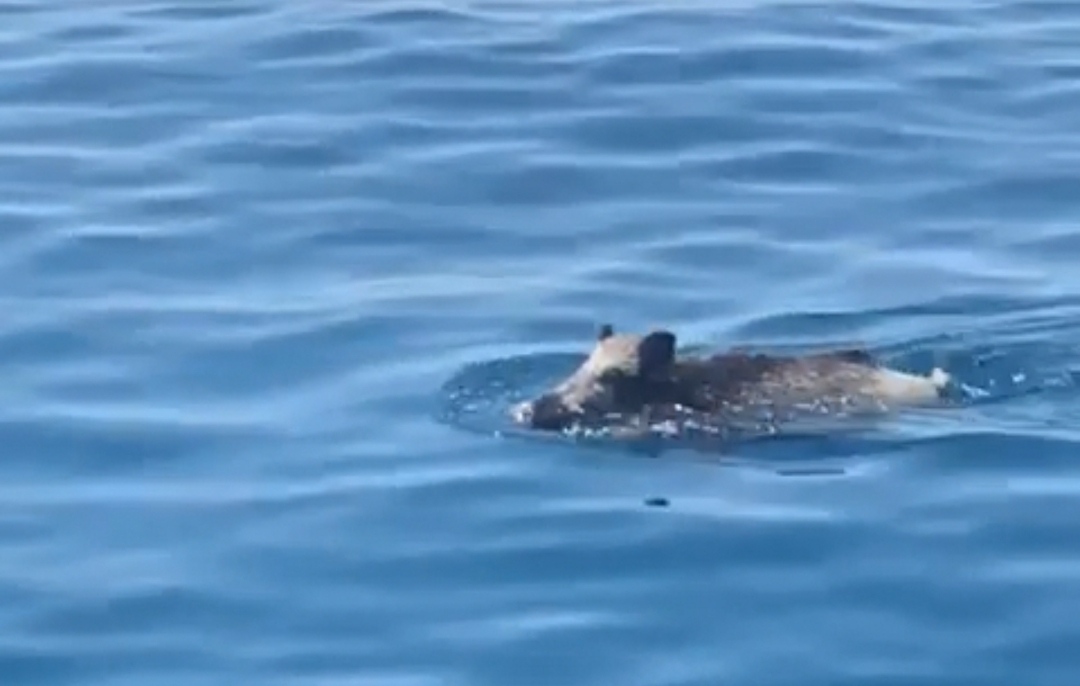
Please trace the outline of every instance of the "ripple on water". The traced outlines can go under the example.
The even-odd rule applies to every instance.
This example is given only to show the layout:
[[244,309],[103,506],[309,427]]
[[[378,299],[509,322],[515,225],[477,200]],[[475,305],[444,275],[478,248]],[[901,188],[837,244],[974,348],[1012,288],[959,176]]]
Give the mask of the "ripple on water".
[[[54,2],[0,3],[0,148],[1,392],[0,559],[0,672],[17,684],[300,683],[459,684],[936,683],[1068,683],[1075,666],[1075,398],[1078,375],[1072,190],[1078,174],[1076,4],[1062,2],[845,4],[582,3],[431,5],[407,2],[294,4],[236,0],[83,5]],[[942,364],[976,394],[954,413],[908,415],[865,435],[745,444],[708,456],[670,450],[662,461],[609,443],[578,444],[503,431],[503,406],[571,368],[602,321],[626,330],[668,325],[690,346],[756,344],[788,348],[860,341],[912,370]],[[449,380],[461,414],[447,418],[439,389]]]

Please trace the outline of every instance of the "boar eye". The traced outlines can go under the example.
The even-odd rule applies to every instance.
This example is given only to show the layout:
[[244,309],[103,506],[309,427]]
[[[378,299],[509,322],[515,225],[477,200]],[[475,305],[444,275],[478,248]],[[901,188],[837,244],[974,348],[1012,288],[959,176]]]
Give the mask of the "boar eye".
[[621,378],[625,376],[624,370],[617,368],[609,368],[611,369],[604,370],[600,376],[601,381],[613,381]]

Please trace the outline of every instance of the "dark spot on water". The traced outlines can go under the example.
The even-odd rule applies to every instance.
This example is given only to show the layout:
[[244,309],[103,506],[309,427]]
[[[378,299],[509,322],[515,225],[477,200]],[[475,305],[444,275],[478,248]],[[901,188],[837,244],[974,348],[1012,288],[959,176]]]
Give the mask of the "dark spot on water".
[[668,499],[663,497],[651,497],[644,500],[644,505],[652,507],[667,507],[671,504]]

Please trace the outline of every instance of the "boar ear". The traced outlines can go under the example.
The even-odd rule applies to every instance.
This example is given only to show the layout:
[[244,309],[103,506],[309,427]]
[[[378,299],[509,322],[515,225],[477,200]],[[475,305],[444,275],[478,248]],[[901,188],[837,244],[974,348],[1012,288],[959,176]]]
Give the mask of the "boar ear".
[[658,330],[649,333],[641,339],[638,345],[639,375],[648,376],[664,370],[674,362],[676,345],[676,337],[674,333],[664,330]]
[[614,329],[610,322],[602,325],[599,329],[597,339],[598,341],[602,341],[614,335]]

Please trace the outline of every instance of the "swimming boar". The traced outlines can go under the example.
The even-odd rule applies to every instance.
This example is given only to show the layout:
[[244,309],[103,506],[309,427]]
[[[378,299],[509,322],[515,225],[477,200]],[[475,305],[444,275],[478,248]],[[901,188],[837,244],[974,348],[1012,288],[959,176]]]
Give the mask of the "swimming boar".
[[615,332],[611,325],[602,326],[590,355],[570,376],[550,390],[510,409],[515,422],[539,430],[562,431],[576,426],[587,427],[634,418],[650,423],[683,417],[692,417],[720,428],[778,420],[801,412],[810,414],[881,412],[893,408],[928,404],[941,399],[950,377],[937,368],[925,377],[883,367],[865,350],[851,349],[787,356],[730,351],[708,356],[677,355],[677,336],[668,330],[655,330],[643,335]]

